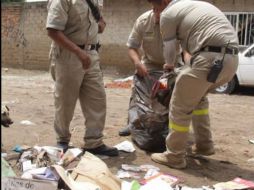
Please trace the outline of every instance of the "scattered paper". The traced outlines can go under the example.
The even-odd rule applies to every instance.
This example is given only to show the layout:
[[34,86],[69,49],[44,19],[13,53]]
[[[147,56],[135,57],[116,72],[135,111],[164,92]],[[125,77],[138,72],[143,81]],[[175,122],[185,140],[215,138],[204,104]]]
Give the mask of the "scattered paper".
[[45,172],[41,174],[32,174],[33,178],[34,179],[47,180],[54,181],[58,181],[60,177],[59,178],[58,173],[56,176],[56,172],[55,174],[51,169],[52,168],[47,167],[49,168],[46,168]]
[[31,160],[26,160],[22,162],[22,168],[23,172],[25,172],[32,169],[36,168],[36,164],[32,164]]
[[139,166],[134,165],[122,164],[121,166],[123,170],[127,171],[138,172],[143,172],[142,168]]
[[82,153],[82,150],[78,148],[71,148],[73,149],[68,149],[65,153],[61,159],[58,164],[61,165],[65,166],[72,162],[74,159]]
[[146,174],[145,173],[144,179],[147,179],[160,173],[158,172],[160,171],[153,169],[149,169]]
[[154,178],[148,181],[147,182],[145,185],[141,186],[142,187],[138,190],[156,190],[154,189],[163,190],[173,190],[172,186],[171,188],[171,183],[167,183],[169,182],[161,177],[157,177],[155,178]]
[[134,152],[135,150],[134,146],[133,145],[130,141],[123,141],[123,142],[118,144],[114,146],[116,148],[120,151],[130,152]]
[[34,125],[36,124],[28,120],[22,120],[20,123],[20,124],[25,125]]
[[116,175],[119,179],[130,178],[136,179],[140,179],[141,178],[140,174],[136,172],[132,172],[123,170],[120,169],[120,171],[119,169]]
[[245,180],[240,178],[235,178],[234,180],[226,182],[218,183],[214,185],[215,190],[237,190],[246,189],[250,188],[248,189],[253,189],[254,187],[254,182]]
[[[146,185],[147,184],[151,184],[151,186],[152,186],[157,183],[160,184],[160,183],[163,184],[162,187],[163,188],[176,186],[175,185],[180,182],[179,178],[177,178],[177,177],[162,173],[158,173],[158,174],[146,179],[141,182],[141,183]],[[150,188],[150,185],[147,186]],[[160,189],[159,187],[158,189]]]
[[46,171],[47,167],[44,167],[40,168],[32,169],[26,172],[25,171],[21,177],[22,178],[28,179],[32,179],[33,177],[33,175],[40,174],[44,174]]
[[147,172],[145,171],[151,170],[155,170],[160,171],[160,168],[156,167],[155,166],[146,164],[147,165],[141,165],[140,168],[141,170]]

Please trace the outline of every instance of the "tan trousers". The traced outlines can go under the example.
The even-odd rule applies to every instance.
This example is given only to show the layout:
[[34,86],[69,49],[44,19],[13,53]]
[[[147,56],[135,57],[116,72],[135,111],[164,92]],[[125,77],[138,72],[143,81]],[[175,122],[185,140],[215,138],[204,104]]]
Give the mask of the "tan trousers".
[[85,71],[83,70],[82,65],[76,55],[66,50],[62,50],[59,56],[53,61],[51,70],[52,78],[55,79],[55,89],[54,93],[55,105],[55,117],[54,126],[56,133],[58,142],[69,142],[71,137],[69,128],[71,120],[72,120],[77,100],[79,99],[81,107],[85,120],[85,130],[84,141],[85,143],[84,148],[94,148],[103,144],[102,140],[106,114],[106,96],[103,81],[102,73],[100,67],[99,55],[95,50],[87,52],[91,60],[91,64],[89,69]]
[[167,152],[168,156],[174,158],[184,158],[186,151],[186,146],[188,139],[190,123],[192,122],[195,140],[198,148],[208,148],[213,146],[212,137],[210,129],[210,125],[208,109],[208,100],[206,96],[209,91],[231,80],[236,72],[238,64],[238,56],[226,54],[223,65],[223,69],[215,83],[209,83],[206,79],[212,65],[213,60],[217,57],[221,59],[222,54],[207,52],[203,52],[192,58],[192,66],[181,71],[176,80],[175,86],[170,103],[169,126],[171,129],[171,133],[167,136],[166,143],[168,151]]

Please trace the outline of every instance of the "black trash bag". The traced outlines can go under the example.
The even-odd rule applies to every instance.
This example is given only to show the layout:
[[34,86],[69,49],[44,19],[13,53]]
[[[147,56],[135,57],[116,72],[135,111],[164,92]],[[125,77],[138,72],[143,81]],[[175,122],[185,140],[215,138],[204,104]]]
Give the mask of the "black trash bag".
[[[149,72],[149,75],[146,77],[139,77],[138,75],[134,75],[133,81],[134,85],[130,101],[128,115],[128,126],[131,132],[133,142],[141,149],[148,151],[155,152],[163,152],[166,148],[165,143],[165,139],[167,136],[169,131],[168,124],[168,106],[172,92],[172,86],[174,82],[176,74],[172,72],[166,75],[159,71]],[[160,85],[158,80],[166,76],[167,82],[167,89],[160,89],[159,86]]]

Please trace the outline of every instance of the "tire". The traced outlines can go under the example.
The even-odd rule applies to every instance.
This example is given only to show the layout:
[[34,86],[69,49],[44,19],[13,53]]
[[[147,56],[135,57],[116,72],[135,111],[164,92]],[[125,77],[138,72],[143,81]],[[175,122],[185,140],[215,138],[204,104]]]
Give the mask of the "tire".
[[231,94],[235,89],[237,85],[237,80],[235,76],[231,81],[215,89],[215,93],[222,94]]

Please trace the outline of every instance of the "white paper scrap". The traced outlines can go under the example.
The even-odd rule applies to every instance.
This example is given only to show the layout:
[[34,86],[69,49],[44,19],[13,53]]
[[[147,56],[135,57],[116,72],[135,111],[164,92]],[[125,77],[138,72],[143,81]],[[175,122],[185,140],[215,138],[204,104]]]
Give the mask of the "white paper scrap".
[[120,151],[130,152],[134,152],[136,150],[131,142],[126,140],[127,141],[123,141],[123,142],[118,144],[114,146],[116,148]]

